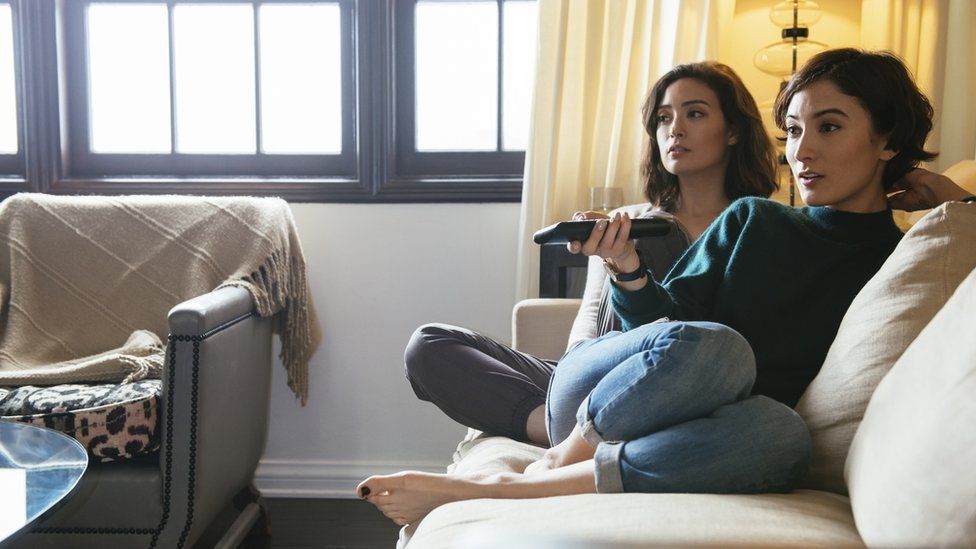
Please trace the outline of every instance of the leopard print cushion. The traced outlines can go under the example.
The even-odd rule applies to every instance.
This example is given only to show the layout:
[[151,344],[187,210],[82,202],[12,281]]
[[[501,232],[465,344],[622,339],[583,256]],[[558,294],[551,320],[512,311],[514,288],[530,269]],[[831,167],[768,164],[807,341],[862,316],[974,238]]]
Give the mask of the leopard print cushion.
[[16,421],[51,428],[73,437],[86,447],[93,461],[110,461],[129,458],[159,449],[158,401],[161,394],[161,381],[157,379],[124,384],[70,384],[44,387],[30,386],[0,388],[0,419]]

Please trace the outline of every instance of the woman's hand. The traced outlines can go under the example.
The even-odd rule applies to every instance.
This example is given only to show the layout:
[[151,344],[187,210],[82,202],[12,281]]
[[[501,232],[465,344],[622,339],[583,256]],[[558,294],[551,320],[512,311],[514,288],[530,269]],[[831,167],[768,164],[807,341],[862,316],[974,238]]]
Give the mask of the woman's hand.
[[908,211],[913,211],[933,208],[947,201],[960,200],[973,194],[961,188],[948,178],[943,175],[919,168],[910,171],[904,178],[893,185],[892,190],[897,192],[887,197],[890,208]]
[[640,262],[632,239],[629,238],[631,224],[631,220],[628,214],[615,214],[612,218],[602,213],[591,211],[587,212],[576,212],[572,220],[581,220],[596,219],[597,223],[586,242],[573,241],[567,244],[568,250],[572,253],[582,253],[588,256],[596,255],[614,264],[619,272],[631,272],[639,268]]
[[[595,220],[608,220],[611,218],[608,215],[597,211],[590,211],[582,212],[576,211],[572,217],[572,221]],[[571,253],[576,254],[580,252],[582,247],[582,243],[578,241],[571,241],[567,243],[567,250]],[[595,231],[591,232],[591,237],[597,232]]]

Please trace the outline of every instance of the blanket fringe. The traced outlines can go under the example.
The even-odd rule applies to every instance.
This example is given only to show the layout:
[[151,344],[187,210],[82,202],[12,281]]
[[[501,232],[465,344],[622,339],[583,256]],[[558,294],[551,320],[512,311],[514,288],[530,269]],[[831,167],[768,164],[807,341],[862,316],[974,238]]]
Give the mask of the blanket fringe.
[[[258,314],[265,317],[275,315],[274,330],[281,338],[280,358],[287,372],[288,385],[300,400],[303,407],[308,401],[308,364],[314,340],[310,310],[309,294],[304,260],[294,254],[290,254],[290,261],[283,261],[281,251],[275,251],[265,260],[263,265],[242,281],[254,300]],[[241,285],[232,281],[225,285]]]

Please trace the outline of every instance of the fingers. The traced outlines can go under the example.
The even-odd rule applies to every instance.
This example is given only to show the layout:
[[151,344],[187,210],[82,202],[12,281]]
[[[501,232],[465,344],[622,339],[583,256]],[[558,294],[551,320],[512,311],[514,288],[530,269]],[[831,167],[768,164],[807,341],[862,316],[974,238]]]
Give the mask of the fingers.
[[572,219],[575,220],[605,219],[610,219],[610,216],[602,212],[594,211],[589,211],[581,212],[577,211],[579,212],[574,212]]
[[888,206],[893,209],[900,210],[911,211],[909,208],[909,202],[906,196],[908,193],[905,191],[900,191],[887,197]]
[[579,250],[587,256],[596,255],[602,241],[605,232],[609,224],[608,220],[602,219],[596,221],[595,225],[589,236],[585,242],[581,243]]
[[904,178],[897,181],[892,185],[890,190],[895,191],[904,191],[912,188],[912,185]]
[[921,168],[914,168],[907,173],[899,180],[894,183],[891,188],[893,190],[910,190],[915,189],[920,192],[931,183],[932,179],[938,175]]
[[[631,243],[630,233],[631,231],[631,219],[625,211],[621,217],[621,226],[615,246],[619,251],[624,251],[629,243]],[[621,254],[617,254],[618,257]]]
[[570,251],[576,249],[589,256],[596,255],[605,258],[615,258],[627,253],[632,245],[629,238],[631,223],[629,215],[625,214],[615,214],[612,218],[598,220],[588,239],[580,244],[579,248],[575,248],[574,243],[570,243]]
[[[573,221],[596,220],[608,220],[611,218],[604,213],[596,211],[578,211],[573,213],[572,218]],[[581,252],[584,244],[577,241],[572,241],[567,243],[567,250],[571,253],[576,254]]]

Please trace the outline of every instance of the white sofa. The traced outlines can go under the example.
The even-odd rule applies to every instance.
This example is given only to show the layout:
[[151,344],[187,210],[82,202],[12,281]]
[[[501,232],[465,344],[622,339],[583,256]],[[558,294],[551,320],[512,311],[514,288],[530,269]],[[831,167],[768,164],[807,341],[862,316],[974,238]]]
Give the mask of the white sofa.
[[[878,274],[868,283],[849,308],[822,369],[796,408],[809,425],[814,444],[810,475],[802,488],[788,494],[734,495],[667,494],[594,494],[522,500],[470,500],[440,506],[421,521],[402,529],[399,546],[408,549],[506,547],[601,548],[626,547],[976,547],[976,203],[948,203],[918,220]],[[548,358],[561,354],[580,307],[580,300],[528,300],[517,305],[513,314],[514,346]],[[520,470],[543,454],[542,448],[472,431],[459,446],[449,471],[487,473]],[[976,194],[976,160],[955,165],[946,174]]]

